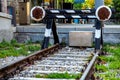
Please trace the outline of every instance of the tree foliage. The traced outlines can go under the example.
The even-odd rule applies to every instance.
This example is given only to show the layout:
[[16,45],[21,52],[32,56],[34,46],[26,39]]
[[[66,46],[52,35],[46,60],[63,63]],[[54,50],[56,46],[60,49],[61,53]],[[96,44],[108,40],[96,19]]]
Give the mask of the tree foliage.
[[[83,4],[83,8],[94,8],[95,4],[95,0],[85,0],[85,3]],[[104,4],[108,6],[111,6],[112,2],[112,0],[104,0]]]
[[65,0],[66,3],[74,3],[74,0]]
[[113,7],[115,8],[116,12],[120,12],[120,0],[113,0]]
[[116,13],[115,14],[114,16],[117,18],[120,18],[120,0],[113,0],[113,8],[114,8]]
[[[75,9],[79,9],[80,8],[85,9],[94,8],[95,4],[95,0],[85,0],[85,2],[83,3],[76,3],[78,4],[74,3],[74,0],[65,0],[65,2],[67,2],[75,4]],[[105,5],[110,6],[111,6],[112,2],[112,0],[104,0]],[[116,1],[120,1],[120,0],[113,0]]]
[[78,3],[73,5],[73,9],[74,9],[78,10],[82,8],[83,4],[82,3]]
[[93,0],[85,0],[85,3],[83,3],[83,7],[81,8],[85,9],[94,8],[95,1]]
[[112,2],[112,0],[104,0],[104,4],[108,6],[111,6]]

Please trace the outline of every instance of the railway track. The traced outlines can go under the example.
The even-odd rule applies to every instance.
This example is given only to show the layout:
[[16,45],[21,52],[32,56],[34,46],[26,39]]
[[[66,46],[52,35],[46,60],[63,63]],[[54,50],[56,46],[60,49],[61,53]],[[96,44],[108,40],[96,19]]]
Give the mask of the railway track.
[[[81,80],[88,80],[90,79],[94,80],[93,77],[93,71],[94,73],[93,66],[95,61],[97,57],[98,53],[95,54],[94,52],[94,48],[89,48],[83,49],[70,47],[66,47],[62,48],[57,44],[58,45],[54,45],[54,46],[47,49],[42,50],[35,53],[21,60],[17,61],[16,62],[6,66],[0,69],[0,80],[54,80],[54,79],[44,78],[36,78],[35,76],[39,74],[42,75],[54,73],[65,73],[67,72],[69,74],[80,74],[82,75],[78,78]],[[62,80],[60,79],[55,79],[56,80]],[[68,79],[61,79],[63,80],[67,80]],[[74,79],[69,79],[72,80],[76,80]]]

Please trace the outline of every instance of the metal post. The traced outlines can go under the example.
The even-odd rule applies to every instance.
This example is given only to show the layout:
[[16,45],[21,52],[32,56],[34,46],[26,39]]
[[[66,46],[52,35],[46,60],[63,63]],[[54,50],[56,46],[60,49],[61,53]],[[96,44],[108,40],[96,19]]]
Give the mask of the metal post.
[[55,21],[53,18],[52,29],[52,31],[54,39],[54,44],[60,43],[59,42],[59,38],[57,32]]
[[42,48],[40,49],[48,48],[50,35],[51,35],[51,31],[53,20],[51,19],[47,19],[47,23],[45,31],[44,40],[43,41]]
[[47,23],[46,27],[44,40],[42,45],[42,49],[47,48],[48,48],[50,35],[51,35],[51,30],[53,33],[54,40],[54,44],[55,44],[59,43],[59,39],[57,33],[55,21],[54,19],[47,19]]
[[[103,42],[103,41],[102,38],[103,40],[102,36],[103,38],[102,33],[103,22],[98,20],[99,19],[96,19],[95,26],[96,27],[95,34],[95,50],[100,50],[101,46],[101,42]],[[96,9],[100,6],[104,5],[104,0],[95,0],[95,9]]]

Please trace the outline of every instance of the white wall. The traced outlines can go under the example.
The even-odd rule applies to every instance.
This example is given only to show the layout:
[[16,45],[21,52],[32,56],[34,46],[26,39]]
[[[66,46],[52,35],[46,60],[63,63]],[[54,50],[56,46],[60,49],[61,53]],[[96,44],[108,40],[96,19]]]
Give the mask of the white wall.
[[13,39],[13,35],[15,35],[13,33],[14,31],[12,26],[11,23],[12,16],[8,14],[0,12],[0,43],[4,38],[4,40],[9,41],[12,39]]

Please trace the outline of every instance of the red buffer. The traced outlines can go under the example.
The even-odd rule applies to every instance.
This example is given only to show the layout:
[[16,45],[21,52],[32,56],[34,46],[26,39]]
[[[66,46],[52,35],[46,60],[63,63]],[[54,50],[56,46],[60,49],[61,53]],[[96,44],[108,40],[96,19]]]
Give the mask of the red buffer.
[[102,21],[106,21],[109,20],[112,14],[112,13],[111,9],[107,6],[103,6],[105,5],[98,7],[95,13],[96,16],[98,20]]

